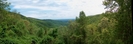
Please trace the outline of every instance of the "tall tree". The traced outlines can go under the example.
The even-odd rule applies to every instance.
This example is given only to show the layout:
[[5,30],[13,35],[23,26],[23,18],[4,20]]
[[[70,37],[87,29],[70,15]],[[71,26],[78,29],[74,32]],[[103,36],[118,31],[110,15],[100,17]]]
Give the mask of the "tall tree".
[[[131,6],[132,1],[130,0],[105,0],[104,3],[105,6],[109,8],[111,8],[113,6],[117,7],[111,3],[115,3],[114,2],[118,4],[119,9],[116,9],[119,11],[114,14],[115,16],[115,18],[118,22],[116,26],[117,27],[116,32],[116,37],[117,39],[121,39],[125,44],[131,44],[131,43],[133,40],[132,36],[133,38],[132,30],[133,32],[132,27],[132,7],[131,9],[132,4]],[[106,2],[106,3],[105,4],[105,2]]]
[[81,39],[82,37],[82,43],[85,44],[86,34],[86,30],[85,32],[86,28],[87,22],[85,13],[82,11],[81,11],[78,19],[77,17],[76,20],[79,25],[78,29],[79,28],[78,30],[77,28],[78,34],[82,36]]

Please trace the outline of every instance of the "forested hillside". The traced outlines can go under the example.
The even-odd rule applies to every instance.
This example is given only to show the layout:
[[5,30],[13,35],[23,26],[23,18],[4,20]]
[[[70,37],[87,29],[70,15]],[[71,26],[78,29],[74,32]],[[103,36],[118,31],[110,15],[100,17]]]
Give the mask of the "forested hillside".
[[0,44],[131,44],[133,43],[132,24],[132,15],[131,0],[106,0],[102,3],[107,7],[104,9],[109,9],[105,13],[99,14],[92,16],[86,16],[84,12],[84,11],[79,12],[79,17],[76,17],[75,20],[60,20],[42,19],[38,19],[34,18],[26,17],[22,15],[18,12],[14,11],[10,11],[10,7],[9,9],[10,3],[7,2],[3,0],[0,0]]

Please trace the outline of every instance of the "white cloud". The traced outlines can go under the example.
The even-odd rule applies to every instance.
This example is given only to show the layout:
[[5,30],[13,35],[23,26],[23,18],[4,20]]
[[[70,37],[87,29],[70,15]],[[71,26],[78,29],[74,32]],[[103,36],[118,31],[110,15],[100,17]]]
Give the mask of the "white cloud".
[[[90,16],[88,15],[94,15],[102,13],[106,10],[104,10],[104,5],[103,7],[102,2],[104,0],[25,0],[25,2],[22,1],[24,0],[9,0],[9,2],[11,2],[14,7],[12,7],[19,10],[17,11],[22,10],[26,12],[19,11],[22,13],[22,14],[28,17],[32,17],[41,19],[45,18],[43,19],[48,18],[46,19],[50,18],[48,19],[55,19],[53,18],[58,19],[63,19],[61,18],[65,19],[66,17],[66,19],[70,18],[74,18],[79,15],[80,10],[81,11],[83,11],[87,14],[86,15]],[[35,10],[26,10],[24,9],[37,9]],[[45,10],[52,10],[47,12],[48,11]],[[29,12],[31,13],[28,13]],[[48,13],[45,13],[46,12]]]
[[16,5],[18,6],[14,6],[14,8],[19,9],[33,9],[46,10],[57,10],[59,8],[53,7],[42,6],[38,6],[34,5],[35,6],[29,5]]
[[33,3],[37,3],[41,0],[34,0],[32,1]]

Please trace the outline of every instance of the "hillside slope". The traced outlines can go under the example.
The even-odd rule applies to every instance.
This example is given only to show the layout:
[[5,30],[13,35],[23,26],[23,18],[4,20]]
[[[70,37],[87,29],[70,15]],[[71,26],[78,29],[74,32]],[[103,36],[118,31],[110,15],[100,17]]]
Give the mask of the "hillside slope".
[[[32,18],[27,17],[20,15],[22,14],[7,11],[5,10],[0,10],[0,43],[4,43],[2,44],[7,43],[17,43],[15,42],[24,44],[27,43],[25,44],[30,44],[30,43],[34,37],[38,38],[39,35],[37,34],[41,31],[39,30],[44,30],[42,34],[42,35],[45,34],[46,30],[50,30],[48,29],[53,28],[67,25],[67,22],[65,22],[54,20],[43,20]],[[29,39],[28,41],[26,40]]]

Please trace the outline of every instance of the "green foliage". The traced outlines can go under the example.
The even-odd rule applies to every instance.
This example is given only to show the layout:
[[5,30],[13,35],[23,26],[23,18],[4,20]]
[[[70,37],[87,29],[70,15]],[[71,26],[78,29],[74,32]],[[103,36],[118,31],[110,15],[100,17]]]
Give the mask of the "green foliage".
[[12,39],[6,38],[8,39],[1,39],[0,37],[0,44],[19,44],[17,43],[16,42],[16,41]]
[[58,36],[57,33],[57,29],[54,29],[52,33],[53,34],[49,34],[55,38]]
[[[108,9],[110,8],[109,12],[104,13],[93,16],[86,16],[84,12],[82,10],[79,15],[79,17],[78,18],[77,16],[75,21],[73,20],[68,23],[68,20],[51,20],[47,19],[43,20],[32,18],[27,17],[23,16],[19,13],[16,10],[12,12],[8,10],[7,9],[9,5],[9,3],[3,0],[0,0],[0,44],[131,44],[133,40],[132,28],[132,15],[131,0],[127,1],[128,0],[106,0],[102,3],[106,6],[106,9]],[[115,11],[113,9],[117,7],[120,8]]]
[[40,37],[43,37],[44,33],[44,30],[42,29],[40,29],[37,34],[39,38]]
[[42,44],[53,44],[53,38],[50,36],[44,36],[41,42],[39,43]]
[[[131,0],[114,0],[116,2],[114,3],[118,3],[119,7],[118,5],[119,9],[118,10],[117,8],[118,12],[112,13],[110,14],[114,15],[114,18],[119,22],[117,23],[116,24],[117,29],[116,27],[115,30],[116,28],[115,33],[116,35],[115,36],[116,38],[114,39],[120,39],[121,40],[126,44],[131,44],[132,40],[133,41],[132,39],[133,35],[132,37],[133,34],[131,33],[132,31],[132,10],[131,5],[132,7],[131,2],[132,4]],[[108,1],[110,0],[108,0],[104,0],[109,2],[114,1],[112,0]],[[115,7],[117,6],[109,4],[107,5],[115,6]],[[105,4],[105,6],[106,6],[106,5]]]
[[9,7],[10,3],[8,2],[5,1],[7,0],[0,0],[0,10],[5,9],[9,9]]

